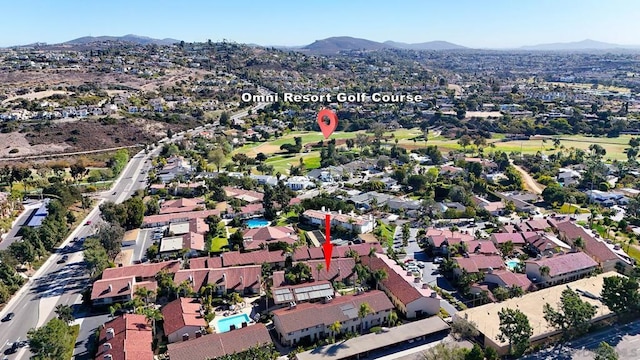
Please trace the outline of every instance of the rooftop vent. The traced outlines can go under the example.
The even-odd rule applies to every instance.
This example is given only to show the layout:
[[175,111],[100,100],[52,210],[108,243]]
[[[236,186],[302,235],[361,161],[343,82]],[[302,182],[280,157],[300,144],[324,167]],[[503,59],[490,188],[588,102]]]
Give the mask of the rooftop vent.
[[115,334],[113,328],[107,328],[106,331],[106,339],[109,340],[113,338]]

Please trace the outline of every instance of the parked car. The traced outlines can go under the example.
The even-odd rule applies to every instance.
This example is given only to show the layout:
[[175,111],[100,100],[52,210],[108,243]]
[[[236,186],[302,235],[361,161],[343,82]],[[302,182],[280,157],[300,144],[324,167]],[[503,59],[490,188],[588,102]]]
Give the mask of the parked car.
[[92,221],[90,220],[86,222],[85,225],[91,225],[92,223]]
[[64,263],[68,261],[68,255],[65,255],[63,256],[59,259],[57,263],[59,264]]
[[415,264],[420,268],[424,268],[425,266],[426,265],[422,262],[420,261]]
[[445,260],[441,257],[436,257],[433,262],[436,264],[439,264],[443,262]]

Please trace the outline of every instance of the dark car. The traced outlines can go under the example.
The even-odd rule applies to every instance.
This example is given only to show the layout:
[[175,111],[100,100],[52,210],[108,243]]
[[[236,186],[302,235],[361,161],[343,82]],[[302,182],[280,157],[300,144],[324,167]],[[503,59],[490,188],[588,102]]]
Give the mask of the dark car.
[[64,263],[68,260],[68,255],[65,255],[63,256],[62,257],[60,260],[59,259],[57,263],[59,264]]
[[10,321],[14,318],[15,314],[12,312],[10,313],[8,313],[2,320],[2,322],[6,322]]
[[7,354],[12,354],[17,352],[19,348],[19,343],[17,342],[12,343],[14,344],[10,344],[9,348],[4,352],[5,356]]

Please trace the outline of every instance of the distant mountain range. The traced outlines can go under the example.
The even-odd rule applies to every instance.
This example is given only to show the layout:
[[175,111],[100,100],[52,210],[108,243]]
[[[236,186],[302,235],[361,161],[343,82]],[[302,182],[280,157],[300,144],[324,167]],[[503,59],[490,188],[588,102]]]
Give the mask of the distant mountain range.
[[602,42],[589,39],[587,39],[576,42],[554,43],[534,45],[532,46],[523,46],[519,48],[523,50],[540,51],[573,51],[596,50],[632,49],[638,49],[640,46],[628,45],[624,45]]
[[91,43],[95,42],[114,41],[120,41],[129,42],[142,45],[152,44],[161,45],[169,45],[180,42],[180,40],[173,39],[169,38],[161,39],[156,39],[148,37],[136,35],[132,34],[121,36],[100,36],[96,37],[90,36],[82,37],[68,41],[62,44],[73,45],[82,45]]
[[311,44],[299,48],[310,52],[323,53],[336,53],[340,51],[357,50],[376,50],[388,48],[423,50],[449,50],[466,49],[466,47],[444,41],[434,41],[421,43],[411,44],[391,41],[387,41],[383,43],[359,38],[343,36],[341,37],[332,37],[315,41]]
[[[316,40],[309,45],[299,46],[279,46],[275,45],[265,46],[254,44],[247,44],[251,46],[263,47],[323,54],[334,54],[342,51],[361,50],[400,49],[437,51],[473,49],[446,41],[433,41],[418,43],[407,43],[392,41],[378,42],[366,39],[344,36]],[[636,51],[640,50],[640,45],[623,45],[586,39],[578,42],[552,43],[511,48],[493,49],[507,51],[513,50],[536,51],[586,51],[593,50],[600,51],[617,50],[622,51],[627,50]],[[86,45],[94,42],[115,41],[121,41],[144,45],[150,44],[169,45],[180,42],[180,40],[169,38],[159,39],[143,36],[129,34],[122,36],[88,36],[75,39],[62,43],[64,45]],[[47,45],[38,43],[33,45]]]

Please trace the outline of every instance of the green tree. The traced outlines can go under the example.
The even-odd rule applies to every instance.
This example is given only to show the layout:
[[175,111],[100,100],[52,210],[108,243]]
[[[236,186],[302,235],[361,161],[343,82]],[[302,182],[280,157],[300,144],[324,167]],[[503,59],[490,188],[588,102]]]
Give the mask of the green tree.
[[209,162],[216,166],[218,172],[220,171],[221,167],[224,162],[226,157],[224,153],[220,148],[213,150],[208,153],[207,158]]
[[337,336],[341,331],[342,327],[341,323],[338,321],[336,321],[330,325],[329,328],[330,331],[333,337]]
[[485,360],[485,355],[483,349],[476,343],[471,350],[465,355],[464,360]]
[[369,314],[373,314],[374,313],[373,309],[369,303],[365,302],[364,302],[360,304],[358,312],[358,317],[360,320],[360,324],[361,332],[364,332],[365,328],[364,329],[364,324],[362,323],[363,319],[367,317]]
[[124,230],[121,226],[116,223],[112,223],[108,224],[101,225],[95,236],[99,239],[101,245],[106,251],[108,256],[111,261],[115,260],[121,249],[122,241],[124,234]]
[[451,332],[454,337],[459,340],[462,339],[472,339],[479,335],[479,331],[477,329],[477,325],[472,321],[470,321],[461,317],[455,317],[451,323]]
[[639,286],[637,279],[618,276],[613,276],[609,277],[605,277],[601,294],[603,303],[613,312],[619,315],[619,316],[636,312],[640,309],[640,296],[638,292]]
[[596,313],[596,307],[587,302],[582,300],[578,294],[569,288],[562,291],[559,306],[559,310],[555,310],[548,302],[543,306],[544,318],[549,324],[562,332],[564,337],[568,338],[580,335],[585,333],[589,330],[591,320]]
[[469,350],[458,346],[454,344],[440,342],[435,346],[428,349],[422,353],[422,360],[465,360],[465,357]]
[[521,356],[526,350],[528,348],[530,339],[533,334],[533,329],[530,324],[529,320],[525,314],[518,309],[504,308],[498,312],[500,323],[497,339],[501,341],[508,341],[509,345],[509,353],[514,355],[517,357]]
[[58,318],[68,324],[72,322],[75,319],[73,315],[73,311],[71,307],[71,306],[63,304],[58,304],[55,308],[55,312]]
[[144,216],[146,210],[145,205],[141,197],[135,196],[122,203],[126,210],[126,218],[125,223],[120,225],[128,230],[135,229],[139,228],[142,224]]
[[57,318],[53,318],[44,326],[37,329],[33,329],[29,330],[28,335],[29,347],[34,359],[42,360],[53,359],[64,359],[67,353],[70,342],[76,343],[70,333],[69,325],[64,321]]
[[109,259],[106,251],[97,238],[88,238],[84,243],[84,252],[83,250],[84,259],[88,272],[91,277],[95,277],[103,272],[109,265]]
[[469,135],[464,135],[460,137],[458,141],[458,144],[463,147],[463,151],[466,150],[466,147],[472,144],[473,140]]
[[605,342],[601,342],[598,347],[595,351],[595,355],[594,360],[617,360],[620,358],[619,357],[614,347]]
[[377,289],[379,289],[379,285],[380,283],[388,278],[388,274],[386,270],[381,268],[373,272],[373,278],[375,281],[376,290]]
[[402,239],[402,243],[403,247],[404,247],[408,246],[408,242],[410,237],[410,224],[407,222],[405,222],[402,226],[401,233]]

